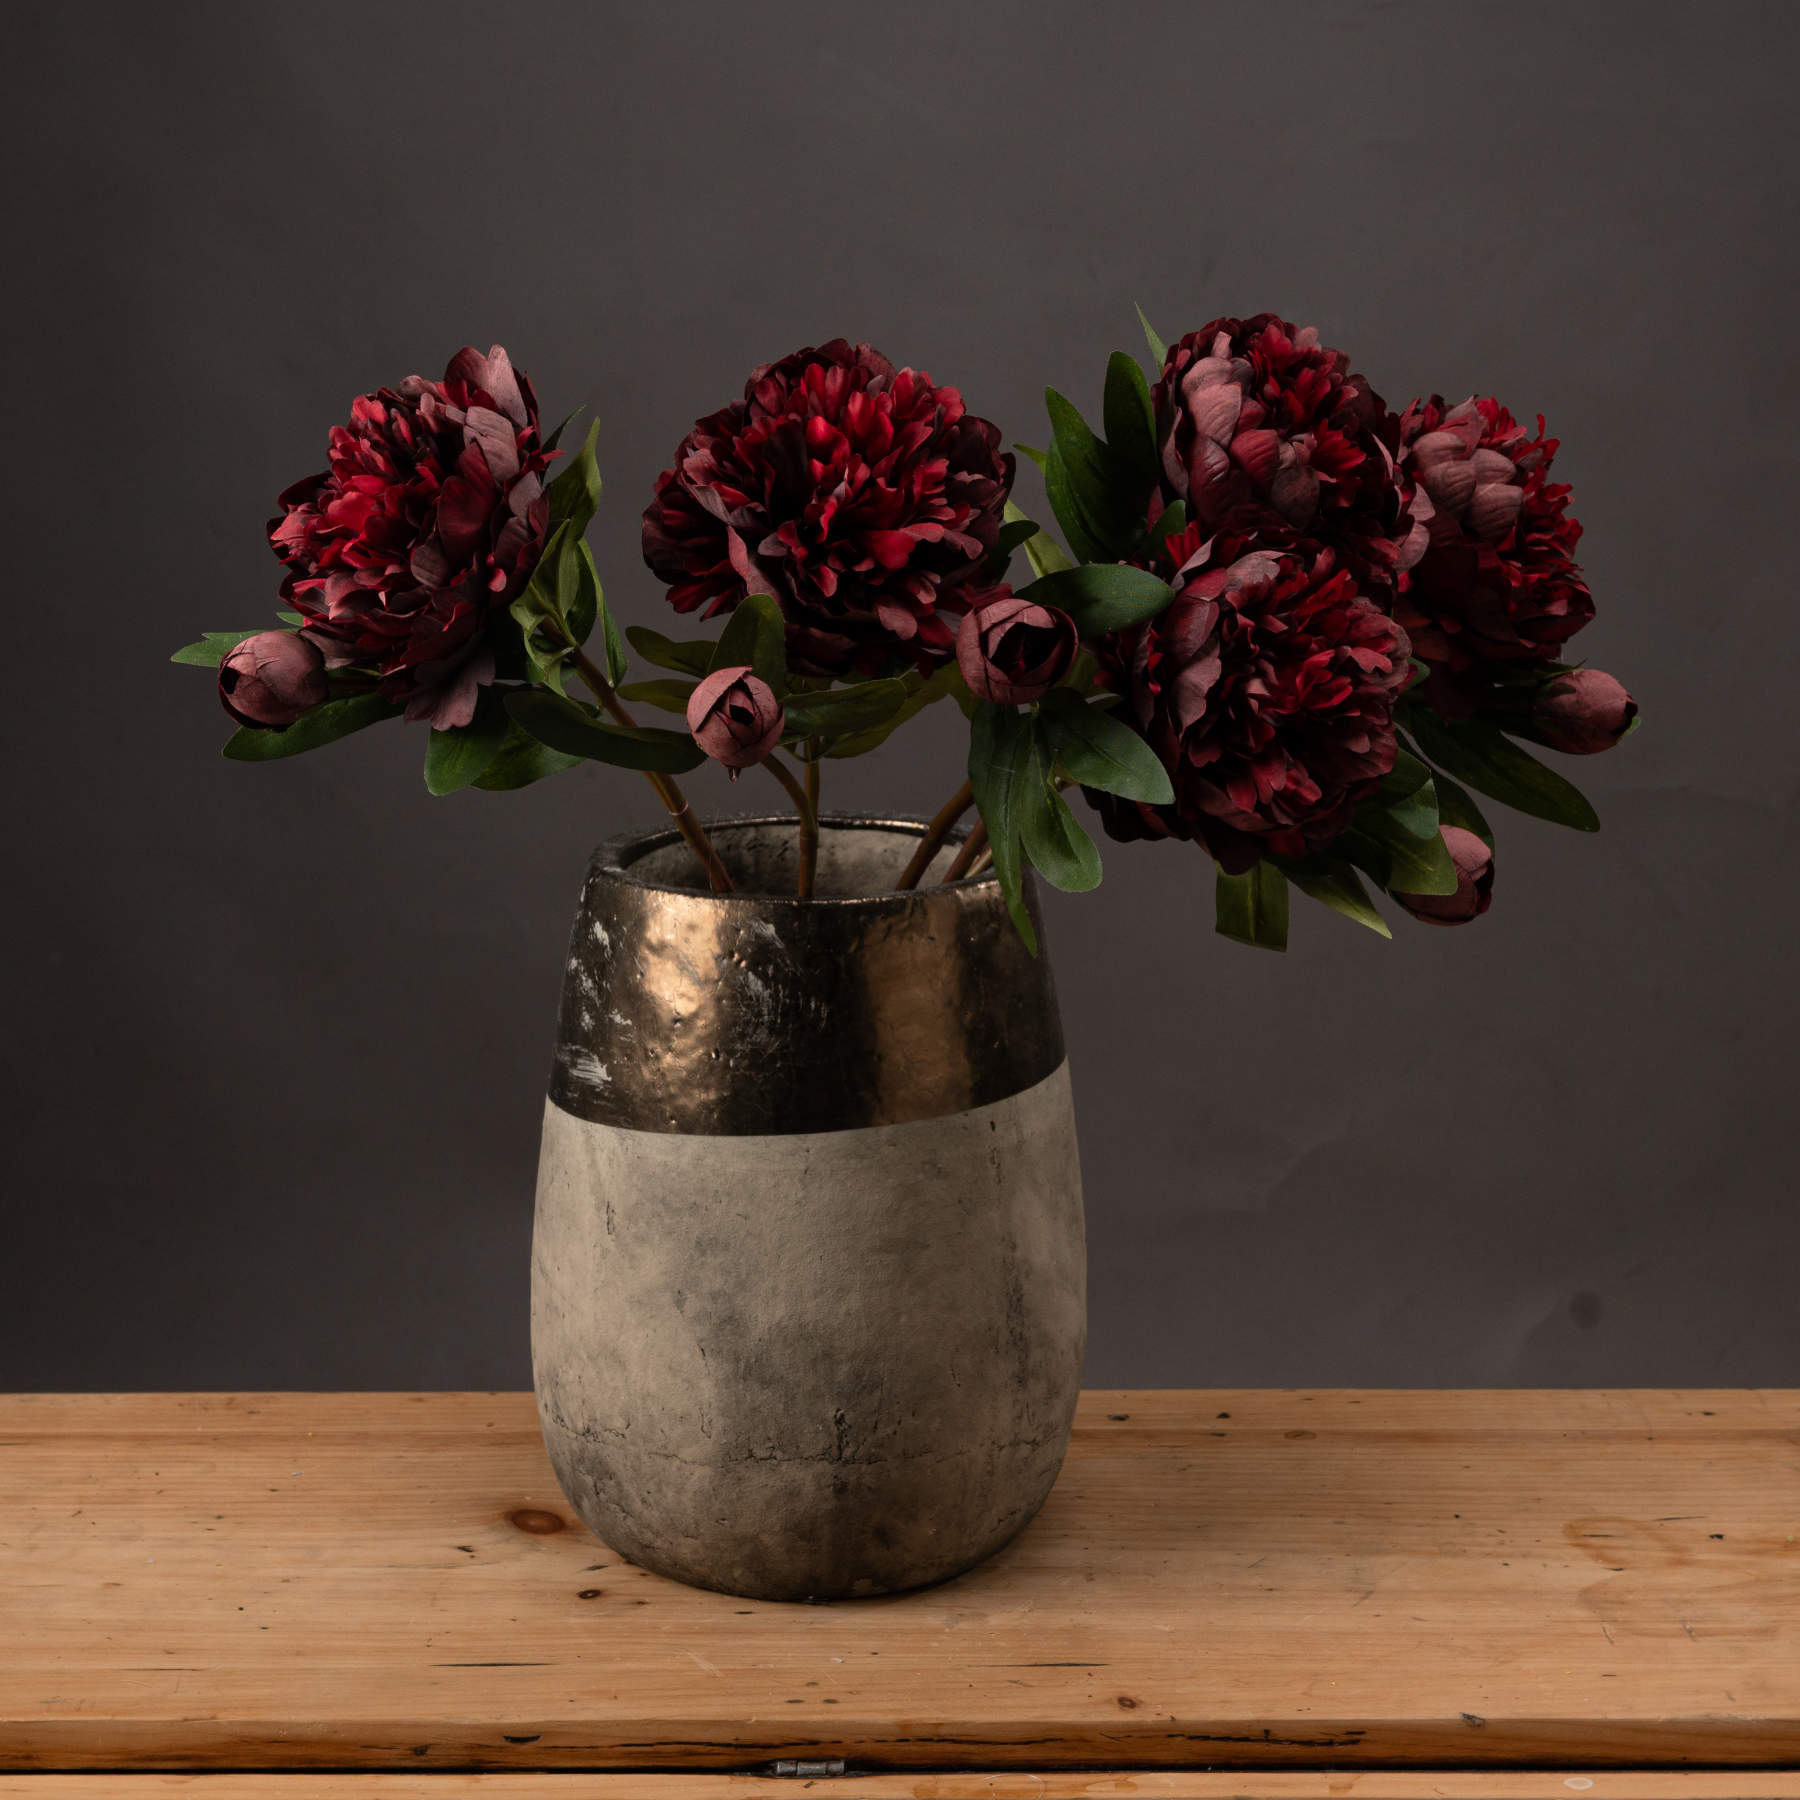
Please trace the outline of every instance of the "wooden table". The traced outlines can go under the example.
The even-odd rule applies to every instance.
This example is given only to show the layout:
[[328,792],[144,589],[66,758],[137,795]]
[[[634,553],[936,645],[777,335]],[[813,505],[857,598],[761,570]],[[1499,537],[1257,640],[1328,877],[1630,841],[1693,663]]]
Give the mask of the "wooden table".
[[[0,1772],[0,1800],[191,1793],[205,1800],[497,1800],[724,1800],[724,1796],[1141,1797],[1578,1800],[1800,1796],[1800,1392],[1096,1392],[1085,1397],[1066,1471],[1042,1517],[998,1559],[954,1583],[909,1597],[814,1607],[758,1603],[680,1587],[622,1562],[574,1521],[544,1459],[528,1394],[0,1396]],[[777,1778],[769,1764],[835,1758],[868,1776]]]

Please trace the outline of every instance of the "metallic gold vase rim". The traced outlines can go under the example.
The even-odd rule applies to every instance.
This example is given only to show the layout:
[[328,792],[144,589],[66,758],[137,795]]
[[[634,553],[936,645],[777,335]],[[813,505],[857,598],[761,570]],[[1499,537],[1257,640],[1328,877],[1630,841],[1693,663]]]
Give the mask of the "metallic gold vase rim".
[[[893,907],[914,904],[929,894],[969,891],[998,884],[993,869],[948,883],[922,882],[917,889],[880,891],[861,895],[801,898],[791,894],[756,892],[713,893],[701,885],[679,885],[651,880],[632,872],[632,864],[679,841],[679,831],[673,827],[622,833],[606,839],[593,851],[588,874],[642,889],[725,906],[749,904],[814,910]],[[871,814],[828,813],[819,815],[820,833],[845,830],[888,831],[900,836],[923,837],[930,821],[913,817]],[[701,819],[708,834],[766,827],[797,828],[796,816],[791,813],[718,815]],[[958,825],[945,837],[946,847],[960,845],[971,827]]]

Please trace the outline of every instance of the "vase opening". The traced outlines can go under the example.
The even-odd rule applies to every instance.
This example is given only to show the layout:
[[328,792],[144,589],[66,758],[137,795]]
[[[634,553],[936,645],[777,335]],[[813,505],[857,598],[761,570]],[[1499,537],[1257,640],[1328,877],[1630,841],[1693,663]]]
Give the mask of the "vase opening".
[[[813,902],[863,900],[889,895],[926,829],[923,821],[822,814]],[[779,816],[709,820],[706,829],[739,894],[764,899],[794,899],[800,838],[794,816]],[[615,867],[629,879],[654,887],[697,892],[708,892],[705,878],[690,847],[672,830],[621,846]],[[921,889],[941,882],[967,832],[958,828],[936,854],[920,881]]]

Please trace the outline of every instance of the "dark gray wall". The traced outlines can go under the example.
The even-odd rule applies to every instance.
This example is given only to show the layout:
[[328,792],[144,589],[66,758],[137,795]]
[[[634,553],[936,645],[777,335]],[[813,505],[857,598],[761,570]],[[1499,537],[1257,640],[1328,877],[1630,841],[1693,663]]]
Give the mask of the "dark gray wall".
[[[753,363],[842,332],[954,382],[1011,437],[1039,440],[1046,380],[1092,403],[1106,352],[1136,344],[1135,299],[1170,337],[1218,313],[1279,309],[1348,348],[1388,398],[1489,389],[1562,435],[1600,616],[1578,647],[1640,694],[1648,728],[1579,772],[1607,822],[1597,840],[1505,815],[1495,910],[1466,932],[1403,928],[1391,946],[1307,906],[1285,960],[1213,936],[1208,866],[1183,846],[1110,847],[1103,890],[1049,907],[1075,1062],[1093,1247],[1093,1383],[1683,1384],[1800,1382],[1791,1175],[1796,625],[1792,588],[1794,165],[1789,99],[1800,9],[1777,5],[1407,5],[405,6],[42,8],[12,46],[8,412],[7,1178],[0,1260],[0,1387],[515,1386],[527,1382],[525,1291],[535,1137],[567,917],[590,843],[656,811],[639,783],[593,769],[518,796],[426,797],[419,729],[394,727],[286,766],[227,766],[206,676],[165,662],[189,635],[267,618],[277,575],[261,523],[356,393],[499,338],[533,374],[549,414],[590,403],[610,488],[594,541],[624,618],[664,618],[635,546],[647,486],[690,420],[731,398]],[[830,776],[834,804],[931,810],[959,773],[952,718]]]

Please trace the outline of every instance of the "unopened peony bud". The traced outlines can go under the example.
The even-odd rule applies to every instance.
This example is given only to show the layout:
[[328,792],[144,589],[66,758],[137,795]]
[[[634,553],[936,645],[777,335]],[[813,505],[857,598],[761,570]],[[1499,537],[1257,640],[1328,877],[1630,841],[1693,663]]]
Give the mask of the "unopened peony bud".
[[1457,871],[1457,887],[1453,893],[1441,895],[1421,895],[1393,892],[1392,897],[1415,918],[1428,923],[1451,925],[1469,922],[1489,909],[1494,869],[1492,852],[1483,840],[1474,833],[1457,826],[1440,825],[1439,831]]
[[748,665],[717,670],[702,680],[690,697],[686,715],[691,733],[707,755],[730,770],[735,780],[737,771],[764,761],[779,743],[785,724],[784,709],[769,686]]
[[1598,669],[1585,668],[1558,675],[1538,690],[1532,701],[1531,720],[1534,738],[1551,748],[1569,754],[1592,754],[1613,747],[1630,727],[1639,710],[1629,693],[1616,678]]
[[968,688],[977,698],[1007,705],[1027,704],[1038,699],[1063,678],[1078,650],[1078,634],[1071,618],[1058,609],[1040,606],[1007,592],[964,615],[957,641],[957,659]]
[[232,717],[250,727],[286,727],[328,698],[328,683],[322,654],[312,643],[292,631],[269,630],[245,639],[228,652],[220,664],[218,684],[221,701]]

